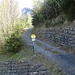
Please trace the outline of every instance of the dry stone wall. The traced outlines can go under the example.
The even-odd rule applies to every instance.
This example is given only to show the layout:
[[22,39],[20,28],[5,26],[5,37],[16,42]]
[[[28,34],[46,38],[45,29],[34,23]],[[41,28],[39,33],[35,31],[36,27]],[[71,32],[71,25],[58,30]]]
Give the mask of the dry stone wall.
[[38,30],[37,34],[38,33],[37,37],[38,36],[41,36],[37,38],[41,39],[39,38],[41,38],[42,41],[42,39],[53,43],[56,43],[60,46],[64,46],[68,48],[75,48],[75,27],[69,27],[67,28],[63,28],[65,29],[59,28],[61,29],[57,28],[53,28],[44,30],[42,29]]
[[28,61],[23,61],[19,62],[15,61],[7,61],[9,62],[1,63],[0,64],[0,75],[50,75],[46,67],[42,64],[36,64],[32,62]]

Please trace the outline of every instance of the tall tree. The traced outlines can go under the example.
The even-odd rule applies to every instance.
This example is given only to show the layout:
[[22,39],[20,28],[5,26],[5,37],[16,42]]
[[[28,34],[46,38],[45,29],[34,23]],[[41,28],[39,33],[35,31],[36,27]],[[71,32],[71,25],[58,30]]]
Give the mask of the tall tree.
[[18,16],[18,11],[17,7],[18,9],[17,4],[15,0],[1,0],[0,7],[0,37],[1,41],[6,39],[6,38],[10,36],[9,34],[11,34],[13,29],[13,27],[15,24],[17,20]]
[[[33,24],[36,25],[36,22],[38,24],[39,22],[43,22],[43,23],[46,22],[47,20],[49,20],[55,17],[57,17],[60,13],[61,12],[60,5],[59,5],[59,1],[58,0],[44,0],[43,2],[41,2],[41,6],[39,5],[40,2],[36,2],[37,3],[37,6],[38,8],[36,8],[35,4],[34,4],[34,7],[36,10],[33,11],[36,11],[37,10],[38,12],[37,13],[34,13],[34,16],[33,16]],[[40,10],[39,7],[40,7]],[[38,9],[39,9],[39,12]]]

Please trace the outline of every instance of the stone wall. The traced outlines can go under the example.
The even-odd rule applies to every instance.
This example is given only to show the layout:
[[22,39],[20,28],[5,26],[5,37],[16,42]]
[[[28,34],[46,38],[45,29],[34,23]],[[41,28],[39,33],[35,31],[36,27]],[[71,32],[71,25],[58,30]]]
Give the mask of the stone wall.
[[[38,33],[37,36],[39,39],[41,38],[41,40],[44,39],[42,40],[48,41],[52,43],[56,43],[60,46],[64,46],[68,48],[75,48],[75,27],[68,27],[63,29],[61,28],[54,28],[43,30],[44,29],[40,29],[36,32]],[[38,37],[38,36],[39,36],[40,37]]]
[[20,62],[14,61],[7,61],[9,62],[1,63],[0,64],[0,75],[50,75],[46,67],[42,64],[37,64],[32,62],[26,61],[20,61],[22,62],[18,61]]

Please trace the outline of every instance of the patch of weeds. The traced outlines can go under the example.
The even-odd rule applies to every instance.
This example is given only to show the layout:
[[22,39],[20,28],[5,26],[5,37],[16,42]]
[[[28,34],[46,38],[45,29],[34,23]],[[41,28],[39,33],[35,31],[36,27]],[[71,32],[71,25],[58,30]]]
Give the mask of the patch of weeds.
[[31,47],[26,44],[23,50],[21,50],[18,52],[17,53],[11,52],[0,53],[0,62],[3,62],[13,60],[14,62],[14,60],[18,61],[24,58],[28,59],[33,56],[33,52],[32,47]]

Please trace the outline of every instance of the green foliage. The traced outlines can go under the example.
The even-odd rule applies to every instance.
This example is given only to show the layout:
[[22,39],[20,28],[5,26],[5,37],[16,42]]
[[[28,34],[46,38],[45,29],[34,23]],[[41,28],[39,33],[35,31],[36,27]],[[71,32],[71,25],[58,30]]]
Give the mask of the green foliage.
[[73,3],[68,10],[68,15],[67,13],[68,19],[68,20],[73,21],[75,18],[75,3]]
[[[61,11],[58,3],[54,0],[49,0],[45,1],[45,2],[40,5],[42,5],[40,9],[37,13],[34,13],[33,18],[33,25],[35,26],[41,22],[42,23],[43,23],[48,20],[50,20],[55,17],[57,17],[60,13]],[[34,11],[35,11],[35,10],[34,9]]]
[[10,37],[8,37],[7,41],[6,39],[5,49],[6,51],[13,52],[17,52],[21,50],[22,49],[22,45],[23,45],[21,37],[23,33],[23,31],[25,27],[24,22],[22,18],[21,17],[13,28],[13,32]]
[[72,0],[61,0],[61,4],[60,2],[61,7],[65,14],[66,13],[67,15],[68,11],[69,7],[70,7],[72,2],[74,1]]
[[75,20],[75,0],[44,0],[44,2],[37,2],[36,0],[37,7],[34,3],[34,8],[33,12],[34,10],[33,15],[33,25],[35,26],[39,25],[38,26],[42,23],[42,24],[46,24],[46,27],[53,26],[53,24],[52,25],[51,20],[55,18],[55,20],[58,16],[59,18],[59,14],[61,17],[61,14],[63,18],[62,21],[60,20],[56,25],[56,22],[54,23],[55,25],[54,26],[57,25],[59,23],[60,25],[60,21],[62,24],[65,20],[71,21]]
[[32,18],[30,14],[28,14],[24,17],[26,17],[25,20],[25,25],[26,27],[30,27],[32,24]]
[[40,25],[39,24],[41,21],[43,23],[44,22],[44,18],[40,12],[38,16],[38,14],[33,16],[33,21],[32,21],[34,26]]
[[61,3],[60,3],[62,11],[63,12],[65,13],[67,18],[69,21],[73,21],[75,18],[75,1],[73,0],[61,0]]
[[10,37],[13,32],[13,29],[15,28],[13,28],[15,25],[17,21],[18,15],[18,11],[17,2],[16,4],[15,0],[0,0],[0,51],[5,51],[5,46],[4,46],[6,42],[6,40]]
[[17,52],[21,50],[22,48],[22,42],[20,37],[17,37],[18,35],[16,37],[15,33],[13,33],[10,38],[7,39],[6,44],[6,50],[10,52]]

